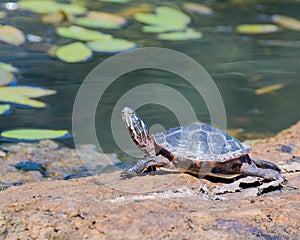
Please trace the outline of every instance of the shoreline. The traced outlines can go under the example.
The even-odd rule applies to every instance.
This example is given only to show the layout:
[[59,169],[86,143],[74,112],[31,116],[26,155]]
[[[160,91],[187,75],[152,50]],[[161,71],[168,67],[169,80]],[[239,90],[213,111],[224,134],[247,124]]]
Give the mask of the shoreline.
[[[300,121],[289,128],[282,131],[275,136],[255,143],[250,157],[269,160],[278,164],[282,169],[289,181],[288,185],[283,186],[275,181],[271,182],[265,182],[260,179],[249,177],[240,179],[231,183],[212,182],[205,179],[199,179],[184,173],[166,173],[161,171],[144,176],[123,180],[119,179],[119,172],[80,178],[65,181],[55,180],[28,183],[20,186],[13,186],[0,192],[0,235],[5,239],[132,239],[160,239],[164,238],[179,239],[235,239],[242,238],[246,235],[248,239],[268,239],[272,238],[281,239],[300,239],[300,216],[299,212],[300,192]],[[58,151],[56,157],[60,156]]]

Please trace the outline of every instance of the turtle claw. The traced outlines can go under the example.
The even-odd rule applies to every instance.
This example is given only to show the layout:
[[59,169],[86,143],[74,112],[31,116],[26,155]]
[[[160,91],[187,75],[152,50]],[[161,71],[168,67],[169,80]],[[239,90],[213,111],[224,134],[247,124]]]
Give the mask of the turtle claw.
[[241,168],[241,173],[242,173],[249,176],[254,176],[263,178],[267,180],[278,180],[283,184],[287,184],[288,182],[288,180],[279,172],[275,170],[271,169],[256,168],[255,166],[250,165],[246,163],[244,163]]
[[[275,173],[274,172],[273,176],[271,175],[263,177],[269,180],[279,180],[281,184],[285,185],[288,184],[288,181],[284,175],[279,172]],[[271,171],[273,171],[272,169]]]
[[287,181],[286,177],[279,173],[278,174],[277,176],[276,174],[276,179],[281,181],[281,184],[285,185],[288,184],[288,179]]
[[124,172],[123,170],[120,176],[122,179],[128,179],[132,177],[137,176],[137,173],[129,169],[125,169]]

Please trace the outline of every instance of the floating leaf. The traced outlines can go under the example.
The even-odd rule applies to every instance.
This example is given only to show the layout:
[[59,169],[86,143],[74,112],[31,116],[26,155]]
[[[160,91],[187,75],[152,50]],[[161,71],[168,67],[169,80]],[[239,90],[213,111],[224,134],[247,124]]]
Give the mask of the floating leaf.
[[47,51],[49,52],[47,52],[49,56],[54,57],[56,57],[56,53],[57,51],[60,47],[61,46],[54,45]]
[[82,27],[76,26],[71,26],[67,27],[61,27],[57,28],[57,32],[60,36],[64,37],[71,38],[84,41],[103,40],[107,40],[112,39],[112,36],[108,34],[104,34],[98,31],[90,30]]
[[7,140],[21,140],[32,141],[46,139],[55,139],[69,137],[70,135],[68,131],[66,130],[56,130],[38,129],[19,129],[15,130],[10,130],[2,132],[0,136],[6,139]]
[[131,1],[129,0],[98,0],[102,2],[119,3],[127,3]]
[[119,12],[118,11],[118,15],[125,17],[133,17],[135,14],[140,13],[147,13],[152,11],[153,9],[153,7],[151,5],[144,3],[133,7],[129,7],[124,9]]
[[161,40],[176,41],[185,40],[198,39],[202,38],[202,34],[201,32],[197,32],[191,29],[186,29],[188,30],[180,32],[162,33],[157,35],[157,38]]
[[201,14],[209,15],[213,14],[213,10],[210,8],[202,4],[197,3],[193,2],[184,2],[182,5],[184,9],[190,11],[195,12]]
[[284,86],[284,84],[275,84],[271,85],[265,86],[255,90],[255,94],[258,95],[260,95],[272,92],[283,88]]
[[88,42],[87,45],[94,51],[106,53],[115,53],[127,50],[136,48],[137,47],[136,43],[132,42],[122,39],[116,39],[116,38],[111,40],[105,41],[96,41]]
[[272,19],[273,22],[281,26],[282,27],[292,30],[296,31],[300,31],[300,20],[299,20],[295,18],[290,17],[281,15],[273,15],[271,19]]
[[92,55],[92,51],[84,44],[80,42],[76,42],[63,46],[59,47],[55,53],[55,56],[62,60],[63,61],[70,63],[73,63],[85,61],[89,59]]
[[78,15],[85,14],[87,11],[87,9],[79,5],[75,4],[58,4],[58,10],[60,10],[64,12],[68,15]]
[[54,12],[58,11],[58,3],[48,0],[39,1],[33,0],[23,0],[18,2],[20,9],[28,10],[33,12],[42,14]]
[[126,22],[126,20],[124,17],[113,14],[102,12],[91,11],[86,17],[78,18],[74,20],[74,23],[81,26],[97,28],[117,29],[122,27]]
[[187,25],[190,21],[191,20],[189,16],[182,12],[176,9],[168,7],[163,6],[156,8],[155,13],[156,14],[142,13],[135,14],[134,18],[138,21],[148,25],[150,26],[144,26],[143,29],[144,32],[149,32],[156,33],[173,31],[177,31],[185,29]]
[[43,102],[30,99],[54,94],[57,92],[54,90],[52,90],[34,87],[24,86],[10,86],[8,87],[0,87],[0,102],[12,103],[25,106],[41,108],[46,106],[47,105]]
[[191,20],[191,19],[188,15],[181,11],[174,8],[163,6],[156,8],[156,13],[160,16],[164,16],[172,21],[179,21],[185,24],[189,24]]
[[0,62],[0,69],[2,69],[12,73],[18,73],[19,71],[19,70],[11,65],[6,63]]
[[[139,13],[134,16],[135,20],[136,20],[142,23],[152,25],[160,25],[169,24],[168,19],[169,21],[168,17],[167,20],[164,16],[160,16],[156,14],[144,13]],[[181,23],[180,20],[179,23]]]
[[277,25],[269,24],[243,24],[236,27],[236,31],[239,33],[248,34],[263,34],[268,33],[275,32],[279,31],[279,27]]
[[8,71],[5,70],[0,67],[0,86],[3,86],[8,85],[13,82],[14,79],[14,75]]
[[78,15],[86,13],[87,9],[83,7],[76,4],[66,4],[58,3],[54,1],[46,0],[41,1],[31,0],[23,0],[19,2],[19,5],[20,9],[29,10],[36,13],[42,14],[53,13],[61,10],[71,15]]
[[184,13],[176,9],[168,7],[158,7],[155,12],[157,13],[155,14],[141,13],[136,14],[134,17],[136,20],[142,23],[152,25],[187,25],[190,21],[190,17],[188,16]]
[[12,26],[7,25],[3,25],[5,26],[0,27],[0,41],[10,44],[18,46],[24,43],[25,41],[25,37],[22,31]]
[[186,25],[185,25],[181,23],[177,23],[179,24],[165,25],[151,25],[143,26],[143,32],[156,33],[168,32],[173,31],[177,31],[182,30],[186,28]]
[[0,11],[0,19],[4,19],[7,15],[6,12]]
[[44,23],[51,24],[57,24],[62,22],[68,20],[68,18],[67,14],[63,11],[56,11],[58,12],[50,13],[48,14],[43,16],[42,18],[42,22]]
[[0,104],[0,115],[5,115],[10,113],[11,111],[11,106],[8,104]]

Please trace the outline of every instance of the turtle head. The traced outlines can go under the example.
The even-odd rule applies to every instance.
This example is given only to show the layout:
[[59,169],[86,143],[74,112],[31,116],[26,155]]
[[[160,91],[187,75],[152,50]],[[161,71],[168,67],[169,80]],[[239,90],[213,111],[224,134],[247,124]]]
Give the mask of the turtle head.
[[139,116],[139,115],[130,108],[129,107],[125,107],[122,111],[122,119],[125,126],[129,131],[131,137],[135,144],[139,146],[140,149],[144,152],[149,155],[155,155],[154,144],[153,140],[150,135],[149,132],[148,128],[146,125]]

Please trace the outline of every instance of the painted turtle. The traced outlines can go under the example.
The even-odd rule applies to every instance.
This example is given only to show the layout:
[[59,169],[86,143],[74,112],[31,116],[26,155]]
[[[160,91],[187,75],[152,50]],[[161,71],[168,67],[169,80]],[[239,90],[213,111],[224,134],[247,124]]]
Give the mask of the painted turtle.
[[138,160],[136,164],[132,167],[123,171],[121,175],[124,177],[132,177],[154,167],[164,167],[172,170],[187,172],[203,176],[208,175],[228,178],[232,178],[242,174],[248,176],[255,176],[270,180],[280,180],[284,183],[288,182],[281,173],[281,169],[275,164],[264,160],[252,160],[249,155],[251,148],[225,132],[208,125],[200,124],[172,128],[154,135],[150,136],[148,128],[142,120],[132,109],[125,107],[122,112],[122,119],[132,138],[135,143],[146,155],[144,158]]

